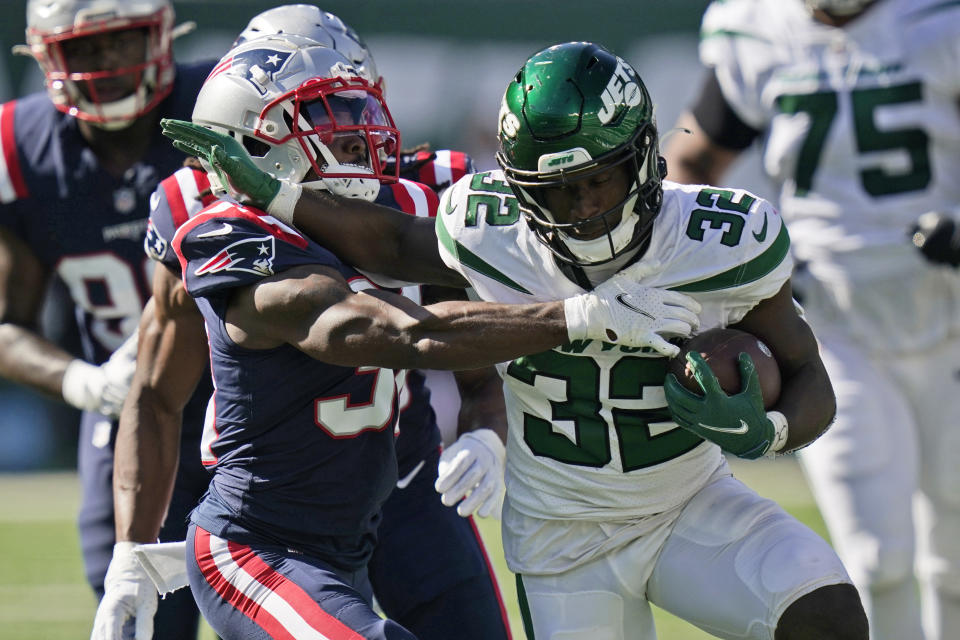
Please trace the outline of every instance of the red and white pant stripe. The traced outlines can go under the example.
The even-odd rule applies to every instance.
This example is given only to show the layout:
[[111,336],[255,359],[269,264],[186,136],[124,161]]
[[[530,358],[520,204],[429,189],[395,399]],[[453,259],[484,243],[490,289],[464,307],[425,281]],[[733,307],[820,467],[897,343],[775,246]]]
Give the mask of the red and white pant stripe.
[[326,611],[298,585],[266,563],[248,546],[227,541],[197,527],[195,537],[195,552],[198,565],[207,582],[218,595],[274,638],[281,640],[363,640],[363,636],[348,627]]

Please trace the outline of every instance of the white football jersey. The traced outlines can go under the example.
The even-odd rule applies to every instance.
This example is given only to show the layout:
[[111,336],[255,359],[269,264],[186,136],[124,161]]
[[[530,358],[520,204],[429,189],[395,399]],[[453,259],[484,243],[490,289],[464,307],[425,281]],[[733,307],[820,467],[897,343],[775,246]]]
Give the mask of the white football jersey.
[[[504,382],[509,427],[506,481],[512,508],[536,518],[597,520],[628,519],[662,512],[685,503],[708,479],[722,462],[719,448],[682,429],[670,420],[662,387],[667,359],[649,350],[583,340],[497,366]],[[666,183],[662,209],[655,223],[650,247],[642,259],[660,265],[643,283],[688,293],[703,304],[702,328],[735,324],[756,304],[778,292],[790,275],[789,238],[780,217],[769,203],[744,191]],[[549,249],[541,243],[527,224],[501,170],[465,176],[442,196],[436,226],[441,255],[448,266],[462,274],[482,300],[515,303],[557,300],[585,292],[562,273]]]
[[764,132],[762,154],[763,169],[780,188],[779,208],[788,222],[796,258],[810,262],[811,273],[828,288],[830,302],[855,334],[882,337],[879,343],[904,349],[928,346],[960,324],[960,279],[953,271],[930,268],[909,241],[908,231],[921,213],[932,210],[951,211],[960,206],[960,36],[960,4],[938,0],[881,0],[843,28],[832,28],[811,18],[800,0],[715,0],[703,18],[700,51],[702,62],[714,68],[726,101],[746,124]]

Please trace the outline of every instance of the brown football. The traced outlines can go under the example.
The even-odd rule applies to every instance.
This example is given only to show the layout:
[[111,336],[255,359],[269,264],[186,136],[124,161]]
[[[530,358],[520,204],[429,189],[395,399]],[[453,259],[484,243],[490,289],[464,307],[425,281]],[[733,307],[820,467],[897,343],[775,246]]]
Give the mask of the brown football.
[[769,409],[776,404],[780,394],[781,382],[779,367],[769,348],[761,341],[750,333],[728,328],[714,328],[694,336],[681,345],[681,352],[668,362],[668,371],[675,374],[684,387],[699,394],[704,392],[695,379],[686,361],[686,354],[691,351],[696,351],[701,354],[717,378],[720,385],[728,394],[736,394],[742,390],[742,385],[737,356],[743,351],[750,355],[756,367],[761,387],[765,408]]

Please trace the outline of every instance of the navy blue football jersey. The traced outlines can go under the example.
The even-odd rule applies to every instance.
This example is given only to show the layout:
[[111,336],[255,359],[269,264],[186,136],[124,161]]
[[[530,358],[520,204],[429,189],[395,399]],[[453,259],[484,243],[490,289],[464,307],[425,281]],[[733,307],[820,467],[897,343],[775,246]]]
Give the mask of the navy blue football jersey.
[[471,174],[476,172],[473,160],[469,155],[461,151],[449,150],[440,150],[434,151],[420,150],[401,155],[399,159],[400,165],[400,177],[429,186],[437,193],[448,187],[467,174]]
[[[184,223],[217,199],[210,191],[210,184],[205,172],[185,167],[161,181],[153,197],[149,224],[143,247],[149,257],[179,272],[180,263],[170,244],[176,230]],[[440,445],[441,438],[430,402],[430,391],[425,387],[423,374],[412,370],[406,377],[406,384],[402,386],[400,394],[400,413],[396,446],[400,476],[405,476]],[[403,179],[398,183],[382,186],[376,203],[415,215],[433,217],[436,213],[438,199],[433,190],[424,185]],[[398,291],[417,303],[421,303],[420,286],[407,286]]]
[[[158,131],[145,156],[118,179],[105,171],[81,136],[76,119],[57,111],[44,91],[0,105],[0,222],[22,238],[51,272],[56,272],[65,282],[76,305],[86,359],[96,363],[104,361],[136,327],[143,306],[150,293],[151,262],[145,259],[141,248],[148,217],[150,196],[162,178],[176,170],[185,158]],[[157,109],[166,117],[189,119],[198,91],[213,63],[178,65],[173,91]]]
[[184,284],[204,315],[208,334],[214,390],[201,451],[206,465],[214,471],[210,489],[191,519],[209,532],[240,542],[269,542],[334,559],[344,567],[358,567],[365,563],[375,543],[380,508],[395,485],[397,473],[393,434],[397,415],[397,385],[393,370],[370,367],[344,367],[322,362],[289,345],[263,350],[242,349],[228,336],[224,319],[231,292],[298,265],[325,265],[339,271],[355,290],[372,286],[361,274],[342,264],[333,254],[260,211],[223,199],[201,211],[178,229],[171,244],[180,262]]

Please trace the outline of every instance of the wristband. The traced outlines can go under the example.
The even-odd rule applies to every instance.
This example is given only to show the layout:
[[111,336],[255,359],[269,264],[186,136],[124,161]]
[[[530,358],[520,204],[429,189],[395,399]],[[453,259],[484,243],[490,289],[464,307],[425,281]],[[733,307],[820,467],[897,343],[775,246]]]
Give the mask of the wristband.
[[766,416],[772,423],[774,427],[774,439],[765,455],[772,456],[783,449],[787,441],[789,433],[789,428],[787,419],[785,415],[778,411],[767,411]]
[[267,207],[265,212],[278,220],[290,226],[294,226],[293,221],[294,212],[296,205],[302,194],[303,188],[301,184],[293,183],[283,180],[279,180],[279,188],[276,194]]
[[588,309],[587,294],[576,295],[563,300],[564,306],[565,322],[569,340],[573,341],[587,338],[588,328]]

